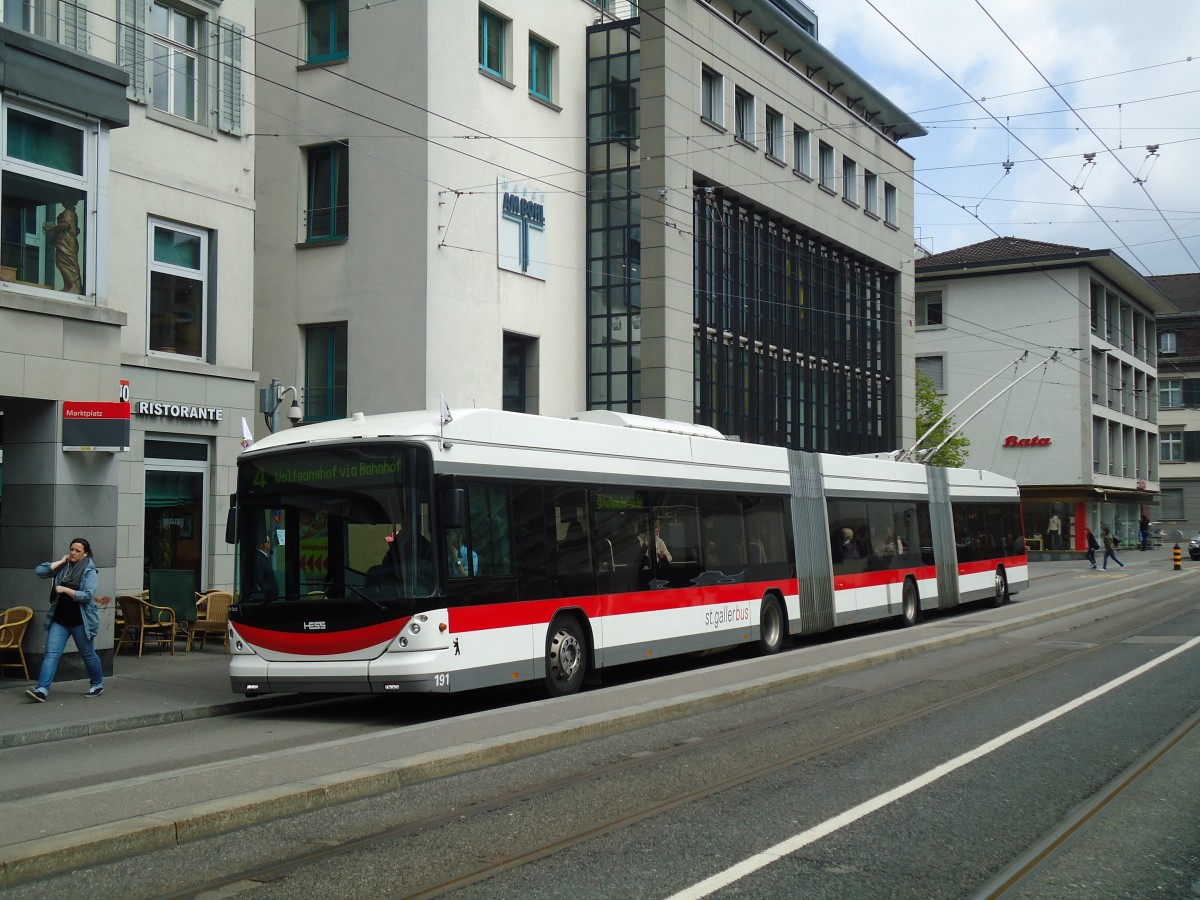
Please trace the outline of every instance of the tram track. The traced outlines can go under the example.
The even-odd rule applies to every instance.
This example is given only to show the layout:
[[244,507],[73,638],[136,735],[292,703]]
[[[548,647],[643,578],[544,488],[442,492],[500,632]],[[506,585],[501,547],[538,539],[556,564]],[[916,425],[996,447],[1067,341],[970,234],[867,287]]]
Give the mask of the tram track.
[[1058,856],[1069,850],[1088,826],[1111,811],[1112,805],[1118,802],[1136,783],[1164,761],[1171,752],[1200,725],[1200,711],[1171,733],[1094,795],[1079,805],[1051,831],[1045,835],[975,894],[975,900],[996,900],[1019,890],[1029,882],[1041,868]]
[[[919,707],[761,765],[749,766],[698,788],[641,805],[549,840],[461,865],[449,876],[400,890],[402,896],[414,898],[432,897],[481,882],[504,872],[649,819],[660,814],[881,735],[925,717],[964,704],[1028,678],[1059,668],[1187,614],[1190,607],[1175,603],[1170,612],[1104,639],[1067,651],[1033,667]],[[919,676],[758,721],[596,767],[588,770],[479,800],[468,806],[426,816],[352,839],[320,847],[190,887],[170,897],[193,897],[241,886],[274,883],[306,867],[389,842],[497,813],[504,809],[626,772],[787,726],[919,684],[962,667],[956,662],[924,672]],[[972,659],[973,664],[992,662],[1012,652],[1007,646]],[[1033,870],[1054,848],[1049,846],[1037,860],[1031,857],[1026,870]]]

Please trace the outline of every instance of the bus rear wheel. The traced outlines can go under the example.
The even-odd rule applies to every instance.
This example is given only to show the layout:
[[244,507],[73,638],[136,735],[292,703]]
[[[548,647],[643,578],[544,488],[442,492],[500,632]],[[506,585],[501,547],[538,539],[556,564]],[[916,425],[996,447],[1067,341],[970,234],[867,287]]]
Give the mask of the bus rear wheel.
[[587,644],[583,629],[576,618],[564,615],[553,622],[547,638],[545,674],[545,687],[551,697],[565,696],[576,693],[583,683],[587,668]]
[[760,609],[760,625],[759,648],[760,653],[764,655],[772,655],[779,652],[783,645],[785,630],[783,612],[778,599],[774,594],[769,594],[764,597]]
[[920,616],[919,599],[915,583],[910,579],[906,579],[902,589],[902,601],[901,624],[905,627],[911,627],[917,624]]
[[1006,575],[1003,569],[999,567],[995,571],[994,590],[994,594],[989,600],[989,606],[992,608],[998,608],[1009,601],[1010,598],[1008,590]]

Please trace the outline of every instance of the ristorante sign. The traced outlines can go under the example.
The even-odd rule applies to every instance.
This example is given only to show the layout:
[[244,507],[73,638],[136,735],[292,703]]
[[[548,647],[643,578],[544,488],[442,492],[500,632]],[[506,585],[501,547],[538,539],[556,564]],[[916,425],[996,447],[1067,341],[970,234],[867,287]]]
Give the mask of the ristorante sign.
[[133,403],[133,411],[140,416],[146,416],[179,419],[211,421],[223,421],[225,411],[221,408],[191,405],[178,403],[140,400]]
[[1015,435],[1010,435],[1004,439],[1002,446],[1008,448],[1047,447],[1051,445],[1051,439],[1047,437],[1036,436],[1031,438],[1022,438]]

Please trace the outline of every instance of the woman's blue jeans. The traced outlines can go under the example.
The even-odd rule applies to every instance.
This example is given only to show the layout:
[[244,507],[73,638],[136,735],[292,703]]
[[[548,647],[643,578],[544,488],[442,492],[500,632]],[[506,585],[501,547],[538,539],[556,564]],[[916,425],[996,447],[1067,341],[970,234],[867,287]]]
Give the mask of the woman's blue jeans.
[[89,676],[90,686],[97,687],[103,684],[102,667],[91,640],[87,638],[85,626],[82,624],[68,628],[56,622],[51,622],[47,635],[46,652],[41,665],[37,687],[47,693],[55,677],[59,662],[65,648],[68,637],[72,638],[81,655]]

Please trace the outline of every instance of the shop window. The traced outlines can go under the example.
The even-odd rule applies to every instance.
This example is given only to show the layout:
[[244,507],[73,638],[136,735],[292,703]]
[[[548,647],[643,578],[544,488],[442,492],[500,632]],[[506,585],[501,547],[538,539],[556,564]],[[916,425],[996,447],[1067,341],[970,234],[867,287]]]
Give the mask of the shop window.
[[145,442],[144,531],[144,587],[149,587],[149,570],[183,570],[191,573],[191,582],[201,589],[205,547],[206,522],[203,515],[206,507],[209,449],[205,442],[179,441],[148,437]]
[[3,169],[0,184],[0,280],[77,295],[86,293],[90,280],[89,269],[93,255],[93,239],[89,226],[97,174],[84,162],[91,158],[100,133],[98,127],[52,117],[5,105]]

